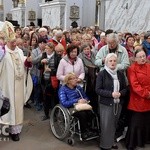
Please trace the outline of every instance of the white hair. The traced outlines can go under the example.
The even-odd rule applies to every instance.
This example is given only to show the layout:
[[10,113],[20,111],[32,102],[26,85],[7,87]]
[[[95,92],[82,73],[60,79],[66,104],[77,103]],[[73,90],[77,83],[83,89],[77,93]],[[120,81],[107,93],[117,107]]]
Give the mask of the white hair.
[[107,41],[112,40],[114,40],[118,43],[119,42],[118,35],[114,33],[111,33],[107,35]]
[[38,30],[39,33],[45,31],[43,32],[47,32],[47,29],[43,27]]
[[62,30],[57,30],[55,34],[55,36],[62,36],[63,34]]
[[115,57],[117,60],[117,55],[114,53],[111,53],[107,54],[107,55],[105,59],[105,64],[107,64],[109,59],[112,57]]

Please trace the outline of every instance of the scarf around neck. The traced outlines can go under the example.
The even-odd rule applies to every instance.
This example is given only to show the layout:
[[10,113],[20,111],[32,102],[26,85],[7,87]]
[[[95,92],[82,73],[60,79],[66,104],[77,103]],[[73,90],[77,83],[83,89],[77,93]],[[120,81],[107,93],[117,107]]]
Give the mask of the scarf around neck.
[[90,59],[91,59],[91,53],[86,54],[84,53],[87,58]]
[[[108,67],[105,65],[104,69],[110,74],[113,79],[113,87],[114,87],[113,91],[115,92],[119,92],[120,88],[120,84],[117,76],[117,69],[113,70],[112,70]],[[120,101],[120,99],[114,99],[114,103],[119,103]]]
[[50,55],[48,54],[47,53],[47,58],[50,59],[51,59],[52,56],[53,58],[54,53],[53,51]]

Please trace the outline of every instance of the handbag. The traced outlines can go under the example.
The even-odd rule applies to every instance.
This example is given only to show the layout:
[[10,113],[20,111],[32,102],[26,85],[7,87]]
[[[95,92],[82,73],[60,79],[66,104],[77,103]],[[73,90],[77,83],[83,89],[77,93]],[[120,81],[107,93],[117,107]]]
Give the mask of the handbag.
[[4,115],[9,112],[10,108],[10,102],[8,98],[7,97],[4,97],[0,99],[3,101],[2,107],[0,109],[0,117]]
[[50,78],[51,84],[54,89],[58,88],[59,84],[59,82],[56,76],[51,76]]
[[90,110],[92,110],[92,106],[90,104],[86,103],[77,103],[74,105],[74,109],[77,111]]
[[[92,110],[92,106],[88,103],[75,103],[74,106],[75,111],[89,110]],[[80,95],[82,99],[84,99],[79,89],[77,87],[76,89]],[[91,101],[86,101],[89,102]]]

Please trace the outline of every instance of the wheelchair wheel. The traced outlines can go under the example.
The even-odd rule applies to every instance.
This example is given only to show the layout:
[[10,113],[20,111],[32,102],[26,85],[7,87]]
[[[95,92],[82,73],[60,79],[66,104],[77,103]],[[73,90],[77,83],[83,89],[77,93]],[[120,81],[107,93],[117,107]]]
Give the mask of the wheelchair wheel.
[[50,124],[52,132],[56,138],[57,138],[61,140],[65,139],[69,133],[70,129],[70,117],[68,112],[67,109],[62,106],[63,105],[57,104],[59,105],[56,105],[53,109],[51,113],[50,120]]
[[74,139],[70,137],[70,138],[67,139],[67,143],[72,146],[73,146],[75,142],[74,143]]

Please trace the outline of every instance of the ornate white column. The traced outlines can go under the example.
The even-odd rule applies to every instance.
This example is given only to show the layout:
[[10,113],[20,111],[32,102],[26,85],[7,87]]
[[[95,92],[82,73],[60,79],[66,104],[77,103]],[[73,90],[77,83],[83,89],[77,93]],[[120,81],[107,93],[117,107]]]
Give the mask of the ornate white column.
[[19,0],[18,7],[14,8],[11,10],[12,14],[12,19],[18,21],[18,24],[22,27],[26,26],[25,25],[25,1],[23,0]]
[[3,0],[0,0],[0,5],[3,5]]
[[50,1],[45,3],[40,4],[40,6],[42,9],[42,25],[47,25],[51,27],[52,28],[56,27],[57,26],[62,27],[60,28],[64,28],[65,12],[66,0],[52,0],[54,1]]
[[0,0],[0,21],[3,21],[4,19],[3,4],[3,0]]
[[105,0],[100,0],[100,5],[99,18],[99,23],[100,29],[105,30]]

